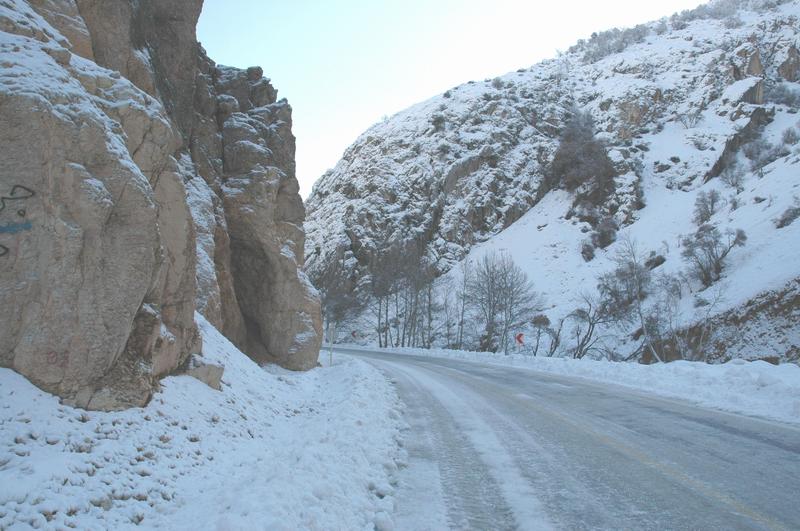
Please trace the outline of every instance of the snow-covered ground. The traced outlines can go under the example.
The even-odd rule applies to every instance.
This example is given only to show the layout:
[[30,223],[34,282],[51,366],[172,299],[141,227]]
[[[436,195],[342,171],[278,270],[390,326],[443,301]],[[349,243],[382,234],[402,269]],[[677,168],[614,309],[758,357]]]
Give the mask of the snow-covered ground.
[[761,361],[749,362],[737,359],[724,364],[713,365],[700,362],[678,361],[665,364],[645,365],[641,364],[566,358],[535,357],[519,354],[508,355],[441,349],[380,349],[347,345],[345,349],[386,352],[407,355],[449,358],[482,363],[519,367],[524,369],[584,378],[635,388],[661,396],[686,400],[707,407],[800,425],[800,366],[790,363],[774,365]]
[[392,526],[393,484],[401,454],[399,402],[391,385],[376,369],[356,359],[336,357],[333,366],[296,374],[275,367],[259,368],[198,315],[203,335],[205,361],[226,366],[221,391],[216,391],[190,376],[172,376],[162,381],[162,388],[147,407],[119,412],[88,412],[60,405],[56,398],[41,391],[10,369],[0,369],[0,529],[48,528],[119,529],[140,525],[150,528],[185,529],[379,529]]

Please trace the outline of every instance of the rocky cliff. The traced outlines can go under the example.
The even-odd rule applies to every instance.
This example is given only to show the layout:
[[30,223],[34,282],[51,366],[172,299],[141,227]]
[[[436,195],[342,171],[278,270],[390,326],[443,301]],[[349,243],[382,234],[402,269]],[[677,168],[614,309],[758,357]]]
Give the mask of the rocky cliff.
[[302,271],[305,214],[295,177],[291,109],[257,68],[242,70],[214,65],[196,40],[195,27],[203,1],[6,0],[0,3],[0,233],[0,365],[14,368],[43,388],[78,406],[94,409],[117,409],[146,403],[161,376],[197,363],[189,358],[201,351],[194,315],[197,310],[254,359],[302,371],[315,366],[320,342],[319,299]]

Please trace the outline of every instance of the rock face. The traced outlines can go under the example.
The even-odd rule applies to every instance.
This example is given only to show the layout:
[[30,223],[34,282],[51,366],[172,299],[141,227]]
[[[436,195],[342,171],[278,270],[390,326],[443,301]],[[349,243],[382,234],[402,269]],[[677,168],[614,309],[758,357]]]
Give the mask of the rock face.
[[67,0],[14,0],[0,4],[0,236],[0,365],[14,368],[39,386],[78,406],[94,409],[116,409],[145,404],[160,378],[186,363],[187,358],[202,351],[193,313],[198,309],[242,349],[259,361],[273,361],[295,370],[315,366],[320,339],[319,302],[302,272],[304,211],[294,174],[294,139],[291,133],[291,109],[256,68],[245,71],[215,66],[196,42],[194,30],[203,2]]
[[[195,116],[195,138],[217,137],[216,141],[205,143],[194,140],[192,149],[211,188],[222,201],[219,207],[224,212],[227,230],[219,234],[215,246],[220,251],[217,259],[220,308],[209,313],[222,322],[222,329],[234,343],[259,361],[273,361],[291,369],[304,370],[315,366],[319,348],[321,323],[316,292],[298,267],[304,260],[304,207],[300,198],[294,163],[295,144],[291,129],[291,108],[285,100],[276,101],[276,91],[262,76],[261,68],[241,70],[216,66],[206,59],[202,82],[197,85],[208,91],[196,98],[210,104],[199,109]],[[215,132],[215,124],[221,124],[221,131]],[[221,160],[222,168],[215,167]]]
[[800,78],[800,53],[795,46],[792,46],[787,50],[785,59],[778,70],[782,78],[788,81],[795,82]]

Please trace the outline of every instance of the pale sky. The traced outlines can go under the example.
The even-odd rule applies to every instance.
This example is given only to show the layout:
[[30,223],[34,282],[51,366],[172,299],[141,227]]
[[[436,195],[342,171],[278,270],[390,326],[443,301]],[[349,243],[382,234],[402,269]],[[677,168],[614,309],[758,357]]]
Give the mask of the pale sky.
[[650,21],[700,4],[700,0],[616,0],[594,1],[559,0],[544,2],[510,0],[206,0],[198,27],[198,38],[216,63],[239,67],[261,66],[279,92],[293,107],[294,133],[297,138],[297,175],[304,199],[323,172],[335,165],[347,147],[370,125],[407,107],[469,80],[482,80],[533,65],[597,31]]

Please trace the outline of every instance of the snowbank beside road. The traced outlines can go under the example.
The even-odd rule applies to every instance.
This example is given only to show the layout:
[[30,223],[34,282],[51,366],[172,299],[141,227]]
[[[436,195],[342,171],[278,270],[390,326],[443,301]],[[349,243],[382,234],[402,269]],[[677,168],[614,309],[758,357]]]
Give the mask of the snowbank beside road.
[[163,379],[163,388],[145,408],[110,413],[88,412],[60,405],[56,398],[39,390],[12,370],[0,370],[0,529],[30,527],[94,529],[123,529],[140,524],[147,528],[192,529],[374,529],[390,522],[393,509],[392,484],[398,455],[399,418],[397,397],[390,383],[368,364],[350,358],[337,360],[334,366],[297,374],[274,367],[261,369],[198,315],[204,342],[204,360],[226,366],[220,392],[186,375]]
[[[509,355],[438,349],[431,350],[403,348],[380,350],[397,354],[439,357],[516,367],[567,376],[579,377],[631,387],[662,396],[687,400],[703,406],[742,414],[762,417],[800,425],[800,366],[788,363],[776,366],[762,361],[749,362],[738,360],[714,365],[698,362],[678,361],[665,364],[648,365],[583,359],[536,357],[515,354]],[[378,350],[347,346],[348,350]]]

